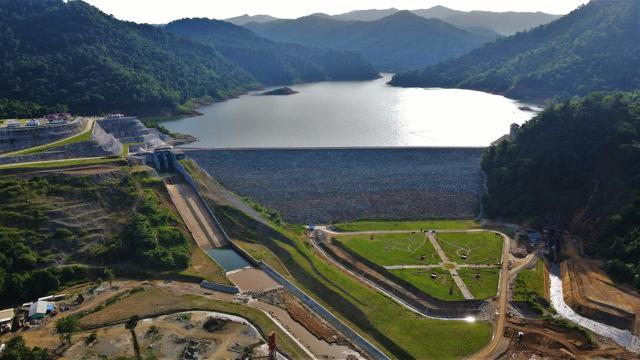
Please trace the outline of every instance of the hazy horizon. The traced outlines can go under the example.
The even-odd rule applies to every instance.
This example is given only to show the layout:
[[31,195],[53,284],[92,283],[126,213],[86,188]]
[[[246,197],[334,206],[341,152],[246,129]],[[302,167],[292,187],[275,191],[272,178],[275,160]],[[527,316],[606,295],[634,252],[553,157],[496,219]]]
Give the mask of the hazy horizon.
[[194,17],[203,17],[219,19],[225,19],[243,15],[268,15],[280,18],[295,18],[315,13],[325,13],[331,15],[335,15],[357,10],[385,9],[394,8],[405,10],[425,9],[440,5],[456,10],[467,11],[475,10],[504,12],[508,11],[521,12],[542,12],[560,15],[568,13],[580,5],[589,2],[585,0],[564,0],[560,2],[556,0],[519,1],[501,0],[491,0],[479,2],[475,0],[354,0],[347,1],[335,0],[316,1],[312,0],[291,2],[286,0],[273,0],[268,2],[259,0],[237,0],[232,3],[197,0],[139,0],[135,1],[125,0],[84,0],[100,9],[120,19],[142,23],[149,23],[160,24],[183,18]]

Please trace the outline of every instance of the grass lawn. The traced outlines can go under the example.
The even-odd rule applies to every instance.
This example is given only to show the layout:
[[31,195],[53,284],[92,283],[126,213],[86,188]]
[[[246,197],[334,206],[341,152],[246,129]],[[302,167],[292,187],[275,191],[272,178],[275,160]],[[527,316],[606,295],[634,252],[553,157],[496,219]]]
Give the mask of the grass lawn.
[[469,323],[458,321],[441,321],[422,317],[404,308],[384,295],[364,285],[338,268],[322,259],[307,241],[299,228],[268,226],[260,224],[234,208],[219,206],[217,211],[223,225],[232,238],[264,245],[282,261],[292,275],[291,280],[321,303],[325,307],[388,354],[400,359],[412,358],[419,359],[457,359],[469,356],[484,346],[491,339],[491,325],[486,322]]
[[222,284],[233,285],[233,283],[226,277],[224,269],[223,269],[197,246],[194,240],[192,243],[191,260],[191,264],[189,268],[180,272],[181,275],[194,276],[210,281]]
[[544,299],[545,292],[544,285],[544,263],[542,259],[537,259],[536,264],[534,268],[522,270],[517,276],[515,282],[513,300],[516,301],[526,301],[531,299],[536,295]]
[[[471,233],[437,233],[438,242],[451,262],[475,264],[495,264],[500,262],[502,251],[503,241],[502,237],[497,236],[492,232],[475,232]],[[468,255],[464,261],[460,254]]]
[[441,230],[450,229],[467,229],[480,227],[477,223],[472,220],[424,220],[422,221],[360,221],[334,224],[334,227],[339,231],[373,231],[396,230],[408,230],[431,229]]
[[[458,300],[464,300],[464,297],[455,283],[452,277],[448,271],[437,268],[435,269],[412,269],[390,270],[390,272],[413,285],[424,292],[436,298],[447,301]],[[434,280],[430,276],[432,272],[436,273],[438,277]],[[453,289],[453,294],[449,295],[450,289]]]
[[189,294],[176,294],[169,291],[153,287],[148,287],[143,291],[139,291],[114,302],[100,310],[89,314],[80,319],[80,327],[85,327],[129,319],[132,315],[137,315],[142,318],[158,314],[192,310],[213,311],[221,312],[240,316],[248,320],[262,332],[262,336],[266,338],[272,330],[276,333],[279,349],[294,359],[299,359],[307,358],[306,354],[286,335],[260,310],[247,306],[234,303],[211,299]]
[[282,263],[268,248],[263,245],[244,241],[236,239],[233,239],[233,242],[238,245],[247,252],[255,259],[259,261],[263,261],[280,273],[284,275],[290,275],[287,269]]
[[360,255],[381,266],[390,265],[438,264],[440,261],[433,247],[424,234],[419,232],[413,233],[378,234],[373,235],[373,240],[371,240],[371,235],[340,235],[335,238],[352,251]]
[[[463,268],[458,270],[460,277],[465,283],[470,291],[476,299],[486,299],[496,295],[498,286],[500,269],[496,268]],[[476,280],[475,275],[478,271],[480,274],[480,278]]]

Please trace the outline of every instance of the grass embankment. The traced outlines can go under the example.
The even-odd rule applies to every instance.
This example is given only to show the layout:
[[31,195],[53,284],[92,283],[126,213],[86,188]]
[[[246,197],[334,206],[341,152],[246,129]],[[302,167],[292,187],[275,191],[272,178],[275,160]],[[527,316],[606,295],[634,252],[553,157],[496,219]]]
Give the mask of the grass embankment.
[[452,321],[441,321],[425,318],[410,311],[378,292],[366,286],[320,258],[311,245],[304,238],[302,226],[285,225],[287,227],[266,226],[248,217],[236,209],[220,206],[215,209],[226,230],[233,239],[242,239],[238,244],[249,243],[262,244],[280,259],[291,275],[290,279],[357,331],[364,335],[388,354],[400,359],[455,359],[471,355],[477,351],[489,341],[491,334],[491,324],[483,322],[471,323]]
[[381,266],[394,265],[437,264],[441,262],[429,240],[426,238],[426,234],[420,232],[412,233],[406,233],[381,234],[369,235],[340,235],[335,238],[352,251]]
[[[495,264],[500,262],[501,258],[503,243],[503,238],[492,232],[485,232],[457,233],[438,233],[437,236],[439,243],[449,260],[453,262],[471,264]],[[467,255],[466,260],[460,255]]]
[[397,230],[418,230],[422,229],[437,230],[466,229],[477,228],[481,226],[472,220],[423,220],[421,221],[361,221],[341,223],[334,224],[334,228],[339,231],[374,231]]
[[224,269],[200,249],[194,240],[191,246],[190,266],[184,270],[177,273],[181,275],[190,276],[204,279],[205,280],[221,284],[234,285],[226,276]]
[[[422,291],[436,298],[447,301],[460,300],[464,300],[464,297],[455,283],[449,271],[438,268],[432,269],[412,269],[390,270],[391,273],[400,278],[410,283]],[[431,273],[437,273],[437,279],[431,279]]]
[[515,279],[514,295],[513,297],[515,301],[526,301],[533,296],[537,296],[544,298],[545,293],[544,286],[544,262],[540,259],[537,260],[534,268],[522,270]]
[[36,169],[59,168],[94,165],[117,164],[126,165],[126,160],[119,157],[100,157],[98,158],[75,159],[63,160],[57,160],[38,162],[15,164],[10,164],[0,165],[0,170],[11,169]]
[[151,317],[183,311],[197,310],[202,311],[215,311],[240,316],[248,320],[258,328],[265,339],[271,331],[275,331],[278,342],[278,348],[292,359],[300,359],[307,358],[306,354],[275,324],[263,313],[258,309],[230,302],[221,301],[190,294],[176,294],[166,290],[150,287],[140,291],[134,292],[127,296],[121,298],[115,297],[105,302],[106,306],[100,306],[99,311],[91,312],[79,320],[82,328],[90,328],[124,321],[137,314],[140,318]]
[[[497,295],[497,290],[498,286],[500,269],[496,268],[462,268],[457,270],[461,279],[462,279],[472,294],[477,299],[486,299]],[[480,274],[480,278],[475,277],[476,272]]]

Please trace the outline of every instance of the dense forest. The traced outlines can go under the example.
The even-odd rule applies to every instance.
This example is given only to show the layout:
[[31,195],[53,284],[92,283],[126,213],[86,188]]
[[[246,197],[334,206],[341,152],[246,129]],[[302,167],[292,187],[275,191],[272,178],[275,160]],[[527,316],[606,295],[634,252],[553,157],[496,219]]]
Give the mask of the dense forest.
[[160,195],[162,187],[161,181],[138,175],[115,175],[110,179],[58,175],[29,178],[5,177],[0,180],[0,284],[0,305],[13,304],[42,296],[64,284],[100,279],[107,280],[118,268],[126,269],[134,262],[138,271],[161,271],[185,269],[190,263],[191,243],[178,216],[164,205]]
[[261,36],[277,41],[290,42],[308,46],[319,46],[359,51],[378,68],[387,71],[404,71],[435,63],[444,59],[462,54],[496,38],[497,34],[485,29],[479,32],[466,31],[437,19],[426,19],[408,11],[399,11],[387,17],[373,21],[345,21],[319,15],[312,15],[292,20],[282,20],[265,23],[252,23],[244,25]]
[[222,25],[218,22],[212,22],[221,33],[215,40],[207,34],[207,43],[192,40],[165,30],[161,27],[137,24],[118,20],[81,1],[43,0],[18,1],[0,0],[0,118],[37,116],[50,112],[67,110],[80,114],[91,114],[120,111],[145,115],[157,115],[190,111],[188,104],[223,100],[260,86],[257,77],[269,84],[336,79],[369,79],[376,76],[374,69],[360,54],[352,52],[312,49],[270,42],[232,24]]
[[640,187],[640,91],[628,93],[594,94],[578,100],[565,101],[549,108],[521,127],[514,140],[502,142],[486,150],[482,166],[488,177],[488,193],[485,204],[488,215],[495,218],[505,218],[542,225],[551,224],[562,224],[583,238],[587,253],[605,260],[605,269],[616,279],[633,284],[640,289]]
[[445,61],[420,71],[414,71],[396,75],[390,84],[401,86],[430,86],[474,89],[503,94],[516,98],[546,99],[556,97],[584,96],[594,91],[636,90],[640,83],[640,27],[640,1],[616,1],[594,0],[552,23],[493,42],[458,58]]
[[98,113],[116,110],[141,113],[156,112],[172,112],[189,99],[207,97],[222,99],[235,95],[258,84],[252,76],[223,57],[211,47],[189,41],[152,26],[120,21],[81,1],[44,0],[22,1],[0,0],[0,84],[0,99],[8,99],[0,102],[0,116],[28,116],[53,108],[65,107],[76,113]]
[[289,84],[302,82],[330,80],[360,80],[377,78],[378,73],[366,59],[359,52],[309,47],[298,45],[271,41],[257,36],[250,30],[222,21],[206,19],[184,19],[172,22],[164,27],[167,31],[212,45],[224,56],[243,68],[265,85]]

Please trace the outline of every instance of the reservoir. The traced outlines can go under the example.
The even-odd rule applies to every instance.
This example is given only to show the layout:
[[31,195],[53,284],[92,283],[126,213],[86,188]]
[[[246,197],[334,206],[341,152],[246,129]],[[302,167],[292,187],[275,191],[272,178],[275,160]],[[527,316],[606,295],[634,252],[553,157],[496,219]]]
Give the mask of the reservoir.
[[536,113],[519,109],[523,104],[501,96],[472,90],[427,88],[400,88],[387,85],[392,75],[384,74],[382,78],[370,81],[324,82],[295,85],[291,87],[300,93],[283,96],[261,96],[255,92],[198,109],[204,116],[189,117],[163,122],[164,126],[174,132],[191,134],[200,140],[188,146],[208,148],[302,147],[398,147],[402,146],[455,147],[484,147],[509,131],[510,123],[522,124]]

